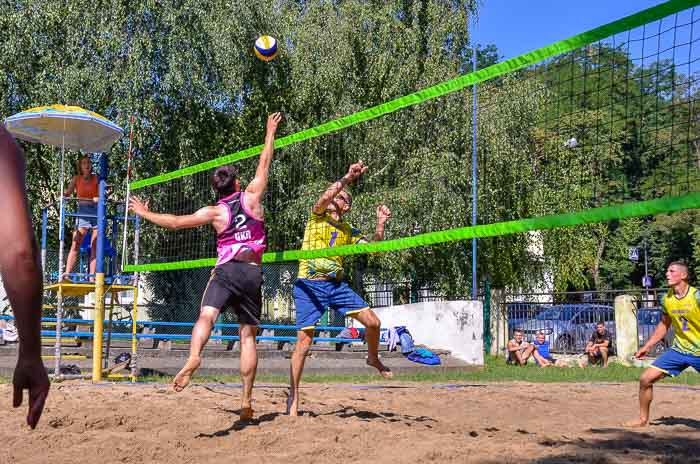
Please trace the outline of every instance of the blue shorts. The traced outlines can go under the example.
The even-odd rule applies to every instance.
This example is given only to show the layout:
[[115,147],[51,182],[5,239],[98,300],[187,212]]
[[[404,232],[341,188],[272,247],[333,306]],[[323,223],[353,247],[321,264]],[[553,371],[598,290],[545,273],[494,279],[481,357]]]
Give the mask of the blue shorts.
[[296,279],[293,289],[293,293],[296,309],[296,325],[300,330],[314,327],[329,307],[334,309],[346,316],[358,313],[369,308],[368,304],[344,282],[302,279]]
[[[77,214],[82,215],[86,215],[97,216],[97,204],[91,201],[90,202],[84,201],[79,201]],[[84,228],[91,229],[97,227],[97,217],[76,217],[76,228]]]
[[668,349],[652,363],[651,367],[655,368],[671,376],[676,376],[689,367],[693,367],[696,371],[700,372],[700,356],[682,353],[673,349]]

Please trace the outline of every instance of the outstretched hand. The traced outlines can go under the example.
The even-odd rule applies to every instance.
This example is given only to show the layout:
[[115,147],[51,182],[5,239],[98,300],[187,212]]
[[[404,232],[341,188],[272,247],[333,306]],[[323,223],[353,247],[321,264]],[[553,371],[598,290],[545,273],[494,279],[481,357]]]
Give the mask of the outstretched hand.
[[376,212],[377,216],[377,221],[382,224],[386,222],[390,217],[391,219],[391,211],[387,206],[383,205],[379,205],[377,208]]
[[148,205],[148,201],[142,202],[137,196],[131,196],[129,203],[129,210],[138,216],[142,216],[149,211]]
[[266,135],[274,135],[276,131],[278,126],[282,119],[282,112],[275,112],[268,116],[266,128]]
[[647,354],[649,350],[650,349],[645,346],[644,346],[638,350],[634,355],[635,358],[638,359],[643,359]]
[[13,377],[13,407],[17,408],[23,403],[23,389],[29,389],[29,407],[26,419],[28,425],[34,430],[42,414],[49,390],[50,386],[49,380],[44,366],[41,360],[34,362],[25,362],[20,358],[17,362]]
[[368,168],[360,159],[358,162],[351,165],[350,166],[346,175],[347,181],[352,182],[358,178],[368,170]]

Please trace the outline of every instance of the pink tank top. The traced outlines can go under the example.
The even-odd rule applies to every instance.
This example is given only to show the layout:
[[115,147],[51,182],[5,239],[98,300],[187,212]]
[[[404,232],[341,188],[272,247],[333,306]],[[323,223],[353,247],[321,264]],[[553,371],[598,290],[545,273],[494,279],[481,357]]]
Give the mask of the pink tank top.
[[244,193],[237,192],[218,201],[216,205],[223,205],[228,208],[229,218],[228,225],[225,230],[217,235],[217,266],[233,260],[261,264],[262,255],[266,247],[266,239],[263,221],[255,218],[243,203]]

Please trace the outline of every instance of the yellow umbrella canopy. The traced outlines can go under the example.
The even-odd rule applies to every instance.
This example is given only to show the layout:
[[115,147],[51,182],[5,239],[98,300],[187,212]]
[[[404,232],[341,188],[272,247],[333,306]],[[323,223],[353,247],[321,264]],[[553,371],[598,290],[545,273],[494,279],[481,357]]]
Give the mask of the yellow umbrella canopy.
[[5,119],[5,125],[8,131],[16,137],[27,141],[41,143],[88,153],[101,152],[107,152],[123,133],[123,129],[101,115],[77,106],[52,105],[32,108],[16,114]]

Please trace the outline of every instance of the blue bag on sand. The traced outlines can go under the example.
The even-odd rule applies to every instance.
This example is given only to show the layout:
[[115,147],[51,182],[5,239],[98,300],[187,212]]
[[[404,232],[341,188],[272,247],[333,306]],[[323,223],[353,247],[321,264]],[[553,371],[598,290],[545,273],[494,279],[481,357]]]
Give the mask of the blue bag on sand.
[[439,356],[424,348],[419,348],[408,354],[407,358],[412,361],[415,362],[428,365],[440,365],[441,363]]

